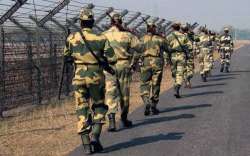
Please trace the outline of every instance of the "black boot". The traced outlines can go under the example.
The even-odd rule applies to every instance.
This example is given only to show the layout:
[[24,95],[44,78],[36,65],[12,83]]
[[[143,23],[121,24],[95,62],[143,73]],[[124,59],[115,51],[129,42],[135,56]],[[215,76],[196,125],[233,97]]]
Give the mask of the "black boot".
[[131,121],[127,119],[127,115],[121,115],[121,122],[123,127],[128,128],[132,127],[133,124],[132,121]]
[[157,115],[161,112],[155,107],[157,106],[153,106],[151,109],[153,115]]
[[83,150],[86,155],[89,155],[93,153],[90,141],[89,134],[80,134],[81,136],[83,146]]
[[102,151],[103,151],[103,147],[100,142],[100,140],[99,140],[102,129],[102,125],[101,123],[97,123],[93,125],[92,129],[92,133],[91,144],[93,147],[93,151],[94,153],[98,153]]
[[151,105],[150,104],[146,104],[145,110],[144,113],[145,116],[149,116],[150,115],[150,111]]
[[228,73],[229,73],[229,66],[228,64],[225,68],[225,72]]
[[175,88],[175,92],[177,92],[173,95],[177,98],[181,98],[180,93],[179,93],[181,85],[180,87],[180,85],[176,85]]
[[116,130],[116,124],[115,117],[115,113],[112,113],[108,115],[109,121],[109,126],[108,131],[111,132],[115,132]]
[[221,64],[220,72],[223,72],[224,70],[224,64]]
[[202,80],[203,82],[207,82],[206,73],[202,74],[201,73]]

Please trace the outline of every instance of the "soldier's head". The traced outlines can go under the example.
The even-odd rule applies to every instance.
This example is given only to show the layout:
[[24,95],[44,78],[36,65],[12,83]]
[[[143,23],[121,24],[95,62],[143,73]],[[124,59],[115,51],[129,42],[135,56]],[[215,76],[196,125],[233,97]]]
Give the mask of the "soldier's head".
[[179,31],[181,27],[181,23],[176,21],[174,22],[173,23],[171,27],[174,29],[172,30]]
[[224,30],[224,31],[227,35],[229,32],[229,28],[225,27]]
[[201,25],[200,30],[201,32],[207,34],[208,34],[208,29],[206,27],[202,26]]
[[147,32],[154,34],[156,33],[156,26],[153,20],[149,20],[147,23]]
[[82,28],[92,28],[94,24],[94,14],[91,9],[89,9],[83,8],[80,12],[79,18],[80,20],[80,24]]
[[181,31],[184,33],[188,33],[189,32],[189,28],[187,24],[183,24],[181,27]]
[[110,14],[111,18],[111,25],[119,27],[122,25],[122,17],[119,13],[115,12],[113,12]]

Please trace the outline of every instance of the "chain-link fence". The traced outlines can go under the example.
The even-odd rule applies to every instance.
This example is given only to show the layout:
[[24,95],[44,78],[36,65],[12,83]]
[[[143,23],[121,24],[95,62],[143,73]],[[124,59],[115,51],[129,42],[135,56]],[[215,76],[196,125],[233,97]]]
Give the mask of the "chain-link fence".
[[[92,4],[86,4],[79,0],[62,0],[58,1],[48,0],[7,0],[3,1],[0,1],[0,28],[1,26],[0,46],[0,113],[2,111],[20,106],[32,104],[40,104],[56,96],[58,92],[58,88],[61,75],[62,65],[62,54],[68,30],[74,31],[72,24],[78,27],[80,25],[76,22],[79,12],[82,7],[87,7],[94,10],[96,20],[94,30],[98,33],[105,31],[109,26],[109,20],[106,13],[110,13],[113,11],[119,12],[122,14],[124,21],[124,26],[138,34],[138,35],[145,31],[145,25],[143,22],[142,17],[146,19],[153,19],[157,25],[161,28],[159,31],[167,31],[171,23],[171,22],[157,17],[153,17],[139,12],[117,9],[110,7],[96,6]],[[72,67],[67,66],[64,81],[63,94],[69,94],[71,88],[70,84]]]

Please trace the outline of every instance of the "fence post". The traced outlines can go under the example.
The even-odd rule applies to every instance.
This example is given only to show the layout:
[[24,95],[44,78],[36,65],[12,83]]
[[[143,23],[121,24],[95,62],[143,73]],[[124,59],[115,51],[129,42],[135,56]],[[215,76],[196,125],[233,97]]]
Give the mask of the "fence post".
[[2,112],[4,111],[5,107],[5,55],[4,57],[5,53],[5,34],[4,29],[5,28],[1,27],[1,41],[0,58],[0,116],[2,116]]

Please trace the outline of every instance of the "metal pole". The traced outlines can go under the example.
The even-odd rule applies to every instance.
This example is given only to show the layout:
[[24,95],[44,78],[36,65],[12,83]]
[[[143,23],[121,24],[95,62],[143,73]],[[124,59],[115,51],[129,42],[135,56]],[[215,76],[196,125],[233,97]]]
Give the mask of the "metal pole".
[[2,112],[4,111],[5,103],[5,34],[3,26],[1,29],[1,41],[2,47],[1,45],[0,59],[1,63],[0,61],[0,116],[2,116]]

